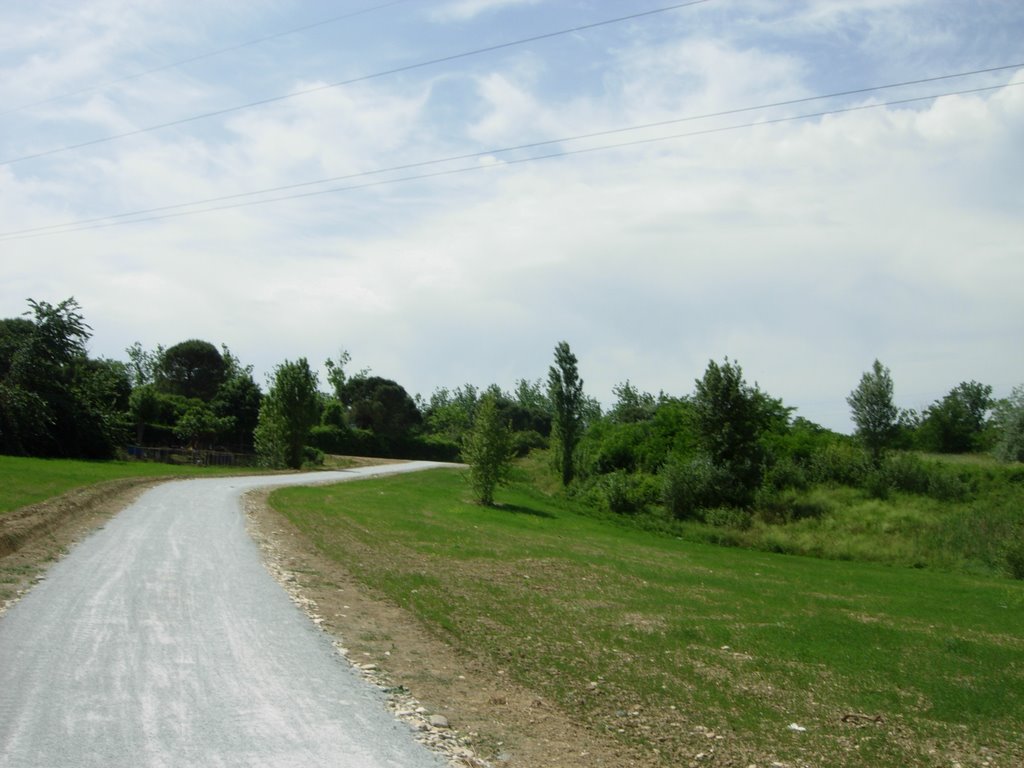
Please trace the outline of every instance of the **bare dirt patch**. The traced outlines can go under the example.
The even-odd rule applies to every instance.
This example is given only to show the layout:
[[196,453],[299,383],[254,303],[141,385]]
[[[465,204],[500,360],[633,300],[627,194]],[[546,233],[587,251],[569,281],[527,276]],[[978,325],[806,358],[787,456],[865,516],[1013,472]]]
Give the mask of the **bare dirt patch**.
[[[539,693],[510,682],[505,671],[484,659],[456,651],[406,612],[354,578],[344,567],[322,555],[304,534],[266,505],[266,491],[248,495],[245,503],[251,530],[263,551],[269,568],[294,598],[366,677],[393,695],[393,709],[415,724],[418,716],[426,742],[446,753],[453,766],[491,765],[524,768],[559,766],[566,768],[620,768],[664,765],[658,757],[616,742],[558,708]],[[442,716],[452,728],[430,729],[430,716]],[[366,556],[358,542],[352,540],[353,557]]]

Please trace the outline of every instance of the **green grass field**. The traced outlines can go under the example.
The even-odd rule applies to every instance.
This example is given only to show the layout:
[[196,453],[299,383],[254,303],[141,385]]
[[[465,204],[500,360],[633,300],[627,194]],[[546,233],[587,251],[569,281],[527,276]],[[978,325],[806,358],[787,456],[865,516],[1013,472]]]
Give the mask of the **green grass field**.
[[213,468],[145,462],[98,461],[94,462],[76,460],[42,459],[6,456],[0,455],[0,514],[51,498],[77,488],[105,481],[133,477],[150,477],[199,476],[238,473],[238,468]]
[[[636,530],[574,511],[565,501],[522,483],[499,492],[500,509],[471,504],[468,486],[458,470],[438,471],[328,487],[283,489],[273,494],[270,502],[361,580],[413,612],[462,652],[484,658],[596,728],[661,754],[667,765],[688,765],[698,752],[714,751],[714,764],[761,765],[773,761],[820,766],[1016,766],[1024,764],[1024,583],[999,578],[718,547]],[[850,714],[880,716],[881,722],[846,718]]]

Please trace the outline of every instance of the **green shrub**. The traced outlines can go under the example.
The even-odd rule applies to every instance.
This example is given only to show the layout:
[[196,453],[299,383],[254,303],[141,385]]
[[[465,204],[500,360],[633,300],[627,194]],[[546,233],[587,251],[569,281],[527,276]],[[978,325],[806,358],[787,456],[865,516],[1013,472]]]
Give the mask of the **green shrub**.
[[512,443],[516,456],[520,458],[525,457],[532,449],[542,449],[548,447],[548,440],[538,432],[533,430],[515,431],[512,436]]
[[799,464],[790,457],[784,457],[775,463],[765,474],[764,485],[779,490],[790,488],[805,490],[809,485],[809,479],[807,471]]
[[928,465],[914,454],[902,452],[888,454],[883,462],[880,471],[890,488],[908,493],[921,494],[927,494],[932,477],[940,473],[942,468],[934,464]]
[[936,500],[948,502],[959,502],[967,500],[973,493],[972,487],[963,477],[951,471],[936,467],[941,471],[934,471],[929,478],[926,494]]
[[717,527],[730,528],[741,530],[746,530],[750,528],[752,524],[752,516],[749,511],[732,507],[717,507],[707,510],[704,514],[704,519],[707,524]]
[[660,495],[660,482],[657,477],[644,473],[630,473],[619,471],[603,476],[602,484],[607,505],[611,511],[621,514],[633,514],[644,511],[647,507],[657,503]]
[[893,489],[891,479],[884,467],[869,471],[863,481],[863,487],[870,498],[881,500],[885,500],[889,498],[890,494]]
[[324,452],[317,448],[308,445],[303,447],[303,455],[302,468],[314,468],[324,465]]
[[832,511],[832,506],[825,500],[817,495],[812,495],[792,489],[777,490],[766,486],[759,491],[755,505],[755,510],[759,519],[768,524],[783,524],[810,518],[819,518]]
[[1008,573],[1011,578],[1019,580],[1024,580],[1024,527],[1018,531],[1018,535],[1014,541],[1008,546],[1005,553],[1005,557]]
[[848,442],[835,441],[828,444],[811,458],[809,470],[811,482],[844,485],[857,487],[863,485],[872,468],[870,458],[864,450]]
[[722,486],[727,485],[727,479],[722,471],[714,466],[705,456],[690,460],[673,460],[668,463],[662,473],[663,488],[662,493],[663,502],[670,515],[679,519],[699,518],[702,510],[719,505],[724,496]]

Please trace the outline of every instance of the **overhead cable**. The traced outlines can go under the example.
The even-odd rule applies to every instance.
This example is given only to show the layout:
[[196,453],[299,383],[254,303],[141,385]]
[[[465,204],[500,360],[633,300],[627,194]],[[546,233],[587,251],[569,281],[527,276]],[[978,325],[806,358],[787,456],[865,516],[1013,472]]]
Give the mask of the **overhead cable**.
[[341,21],[407,2],[410,0],[389,0],[391,1],[335,16],[229,46],[182,59],[71,92],[53,96],[8,110],[0,112],[0,117],[76,96],[104,90],[115,85],[218,56],[228,53]]
[[117,134],[0,161],[0,166],[5,166],[110,142],[159,130],[283,101],[331,89],[338,88],[462,59],[625,22],[711,2],[715,0],[691,0],[684,2],[581,25],[431,59],[344,80],[303,89],[234,106],[211,111]]
[[[945,97],[989,92],[1024,85],[1024,82],[1014,82],[840,108],[686,132],[663,136],[643,138],[591,147],[563,150],[546,154],[508,160],[492,165],[473,165],[344,186],[190,210],[131,218],[127,217],[249,196],[299,187],[323,182],[290,185],[260,192],[244,193],[206,200],[31,229],[0,233],[0,241],[28,239],[138,223],[143,223],[338,193],[499,168],[528,163],[651,144],[829,116],[921,102]],[[455,158],[437,160],[354,174],[336,179],[363,177],[398,170],[450,162]],[[515,149],[508,149],[464,155],[457,159],[468,159]],[[644,126],[633,129],[619,129],[615,132],[639,130]],[[522,146],[538,146],[555,141]]]

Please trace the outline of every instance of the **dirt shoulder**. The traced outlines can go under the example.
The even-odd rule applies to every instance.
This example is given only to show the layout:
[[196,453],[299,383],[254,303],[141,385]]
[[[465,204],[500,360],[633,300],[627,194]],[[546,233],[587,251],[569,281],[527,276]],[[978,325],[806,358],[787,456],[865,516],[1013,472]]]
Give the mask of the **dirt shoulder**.
[[[536,693],[511,683],[502,669],[476,657],[459,652],[429,632],[418,620],[354,578],[344,567],[322,555],[300,531],[266,505],[267,491],[247,495],[246,508],[252,534],[260,545],[269,569],[304,610],[333,638],[336,646],[369,680],[392,694],[392,710],[422,729],[422,740],[446,753],[453,766],[491,766],[589,768],[663,765],[656,757],[636,752],[581,724]],[[441,715],[452,728],[431,728],[430,716]]]

